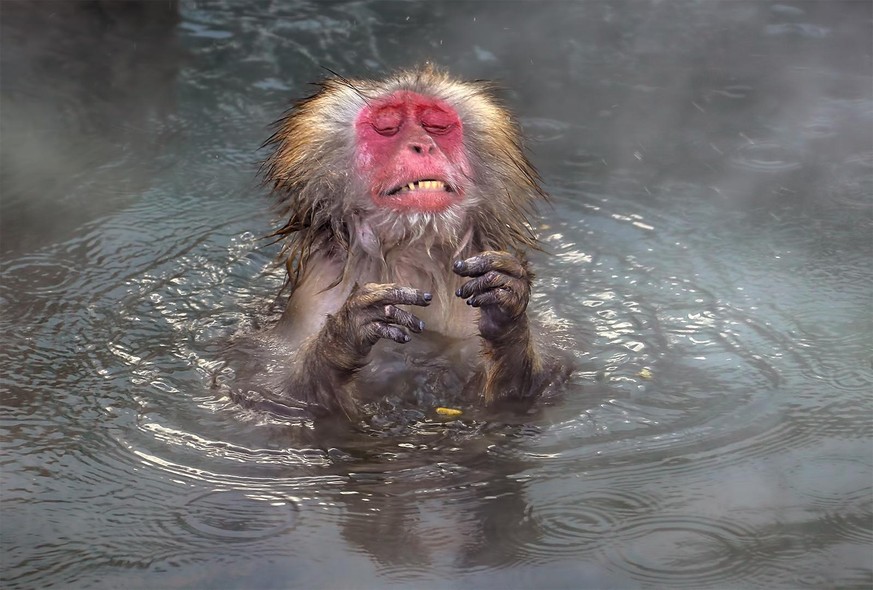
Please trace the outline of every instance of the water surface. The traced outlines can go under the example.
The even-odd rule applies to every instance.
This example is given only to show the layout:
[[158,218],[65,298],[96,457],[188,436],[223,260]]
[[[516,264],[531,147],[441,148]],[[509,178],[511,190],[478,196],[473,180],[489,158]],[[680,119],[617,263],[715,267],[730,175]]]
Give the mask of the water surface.
[[[873,12],[866,2],[428,2],[263,2],[128,3],[2,2],[0,269],[2,393],[2,579],[5,588],[406,588],[869,588],[873,583],[873,455],[871,445],[873,234]],[[269,326],[283,277],[272,263],[277,249],[262,238],[275,223],[255,173],[270,123],[329,68],[348,76],[370,76],[431,59],[463,77],[497,79],[526,131],[529,149],[553,198],[536,224],[547,253],[537,256],[534,310],[553,326],[578,368],[563,397],[531,413],[439,420],[428,405],[402,405],[356,429],[329,423],[316,429],[240,408],[227,397],[221,351],[230,337]]]

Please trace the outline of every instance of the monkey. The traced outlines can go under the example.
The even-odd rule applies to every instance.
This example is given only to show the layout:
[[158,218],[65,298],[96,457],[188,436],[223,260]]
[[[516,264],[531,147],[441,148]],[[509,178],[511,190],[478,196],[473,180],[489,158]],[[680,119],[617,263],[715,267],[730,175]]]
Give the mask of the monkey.
[[[274,195],[283,224],[271,235],[283,244],[281,255],[287,270],[288,303],[268,337],[276,359],[272,365],[270,387],[281,400],[297,402],[316,415],[340,413],[352,419],[360,416],[362,400],[379,391],[379,382],[429,359],[441,359],[453,368],[464,394],[486,406],[509,400],[536,399],[561,370],[557,360],[536,342],[527,310],[533,278],[527,252],[540,248],[529,221],[540,203],[548,200],[539,176],[524,151],[518,124],[487,81],[459,81],[431,64],[394,72],[381,80],[349,79],[334,75],[321,81],[315,94],[294,104],[276,124],[276,131],[263,145],[272,151],[262,165],[263,180]],[[402,363],[389,361],[398,347],[409,347]]]

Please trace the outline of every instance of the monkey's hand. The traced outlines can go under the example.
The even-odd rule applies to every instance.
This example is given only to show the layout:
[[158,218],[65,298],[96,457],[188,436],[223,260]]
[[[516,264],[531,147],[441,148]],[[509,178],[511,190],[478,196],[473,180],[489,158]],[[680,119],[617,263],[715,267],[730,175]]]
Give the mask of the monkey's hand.
[[456,295],[465,299],[467,304],[480,309],[478,327],[483,340],[483,363],[467,386],[478,391],[488,403],[501,399],[522,399],[537,395],[543,389],[542,364],[532,342],[526,312],[529,300],[532,275],[526,262],[506,252],[500,251],[486,251],[476,256],[454,262],[453,271],[459,275],[473,278],[465,283],[456,291]]
[[529,301],[532,276],[525,262],[505,251],[487,251],[471,258],[456,261],[453,265],[453,271],[460,276],[475,277],[462,285],[456,292],[457,296],[466,299],[467,304],[480,309],[479,330],[482,337],[489,341],[498,341],[520,328],[527,329],[525,312]]
[[420,290],[393,284],[368,283],[362,286],[356,285],[343,305],[335,315],[329,315],[319,337],[318,348],[321,356],[336,368],[352,371],[363,366],[372,347],[379,339],[385,338],[400,343],[408,342],[410,337],[406,330],[419,334],[424,328],[424,322],[410,312],[400,309],[398,305],[428,306],[432,298],[431,294]]

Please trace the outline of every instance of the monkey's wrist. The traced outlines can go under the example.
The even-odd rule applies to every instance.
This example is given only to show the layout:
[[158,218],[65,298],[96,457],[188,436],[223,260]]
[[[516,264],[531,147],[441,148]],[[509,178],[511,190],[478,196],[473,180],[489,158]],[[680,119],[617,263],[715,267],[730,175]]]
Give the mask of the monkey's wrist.
[[338,372],[351,374],[365,365],[371,346],[355,342],[349,335],[348,331],[342,328],[347,323],[334,316],[329,315],[327,321],[313,344],[314,358],[328,368]]
[[526,346],[530,338],[530,333],[527,315],[523,313],[519,316],[515,318],[505,318],[498,320],[489,317],[485,322],[480,322],[480,336],[487,342],[495,347],[499,348],[510,347],[514,345]]

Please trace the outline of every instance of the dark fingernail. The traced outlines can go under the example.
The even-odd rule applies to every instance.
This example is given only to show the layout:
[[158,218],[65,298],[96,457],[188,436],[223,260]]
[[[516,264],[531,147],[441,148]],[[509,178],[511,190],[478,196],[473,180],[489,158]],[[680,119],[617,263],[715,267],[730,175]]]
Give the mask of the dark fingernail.
[[455,296],[461,297],[462,295],[462,293],[461,288],[458,288],[455,293],[457,295]]
[[458,260],[453,263],[453,270],[458,271],[462,270],[464,264],[462,260]]
[[419,321],[419,331],[423,331],[424,327],[425,327],[425,323],[423,321]]
[[424,301],[429,302],[432,300],[432,295],[431,293],[425,292],[424,294],[423,292],[423,297]]
[[410,337],[411,336],[405,335],[403,337],[403,343],[406,343],[410,341]]

